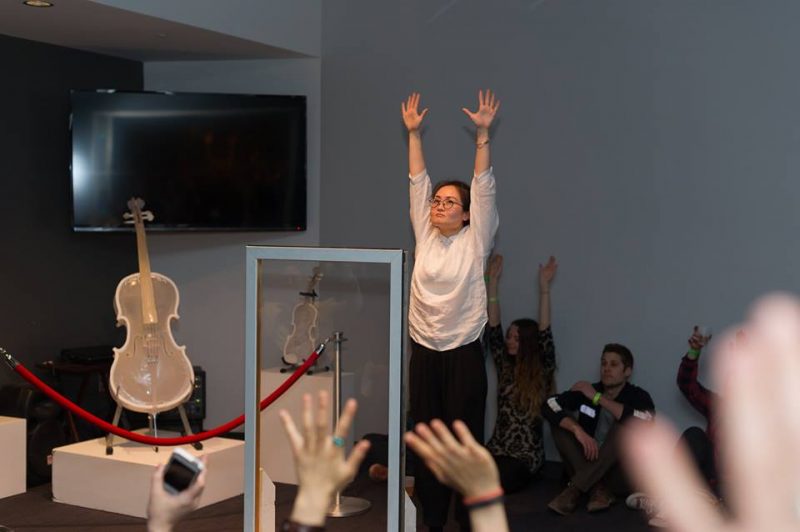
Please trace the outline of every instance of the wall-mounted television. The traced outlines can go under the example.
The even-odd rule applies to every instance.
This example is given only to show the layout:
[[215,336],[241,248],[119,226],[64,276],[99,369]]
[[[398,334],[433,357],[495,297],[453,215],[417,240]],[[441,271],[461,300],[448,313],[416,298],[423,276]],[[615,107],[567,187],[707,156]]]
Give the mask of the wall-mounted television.
[[71,92],[72,113],[70,123],[72,149],[71,172],[72,182],[73,230],[78,231],[127,231],[133,229],[122,220],[130,197],[141,197],[156,219],[147,225],[148,230],[185,231],[298,231],[306,229],[306,102],[304,96],[245,95],[113,91],[97,90]]

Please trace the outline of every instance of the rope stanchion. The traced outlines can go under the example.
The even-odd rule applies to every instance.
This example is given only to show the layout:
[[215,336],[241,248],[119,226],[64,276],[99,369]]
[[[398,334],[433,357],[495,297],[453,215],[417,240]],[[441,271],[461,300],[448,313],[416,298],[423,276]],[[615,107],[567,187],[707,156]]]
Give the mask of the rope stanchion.
[[[21,364],[4,349],[0,347],[0,355],[13,370],[63,407],[105,431],[135,442],[157,446],[174,446],[194,443],[224,434],[243,424],[246,416],[241,415],[213,429],[188,436],[169,438],[158,438],[129,431],[111,424],[89,412],[64,397],[37,377]],[[297,368],[278,388],[260,402],[259,409],[263,410],[287,391],[316,361],[324,350],[329,340],[324,340],[302,365]]]

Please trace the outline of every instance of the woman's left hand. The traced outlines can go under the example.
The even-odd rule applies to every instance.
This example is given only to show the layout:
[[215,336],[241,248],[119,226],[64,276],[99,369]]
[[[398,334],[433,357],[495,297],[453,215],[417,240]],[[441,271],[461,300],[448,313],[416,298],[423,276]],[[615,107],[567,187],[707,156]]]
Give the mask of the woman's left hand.
[[497,111],[500,105],[500,101],[496,99],[492,91],[487,89],[486,94],[481,89],[479,92],[479,104],[478,108],[474,113],[466,108],[461,108],[478,128],[488,129],[495,117]]

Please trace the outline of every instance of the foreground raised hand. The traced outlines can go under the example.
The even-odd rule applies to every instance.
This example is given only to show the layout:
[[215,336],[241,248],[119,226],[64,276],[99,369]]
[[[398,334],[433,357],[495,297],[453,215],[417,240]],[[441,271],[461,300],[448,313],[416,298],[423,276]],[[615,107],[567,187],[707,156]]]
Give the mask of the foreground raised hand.
[[[198,475],[196,479],[187,489],[176,494],[168,493],[164,487],[164,480],[165,464],[160,464],[156,469],[151,478],[151,486],[147,510],[148,519],[147,524],[148,532],[170,532],[178,521],[195,509],[196,509],[205,486],[207,467]],[[207,463],[207,456],[201,458],[205,466]]]
[[785,295],[770,295],[757,303],[746,324],[727,334],[717,344],[713,369],[723,398],[717,405],[717,417],[721,429],[718,433],[725,483],[726,501],[733,517],[729,520],[705,500],[694,495],[702,486],[700,476],[693,467],[687,449],[674,450],[675,431],[664,422],[635,426],[629,430],[624,440],[631,473],[642,487],[660,501],[673,529],[688,532],[726,531],[749,532],[763,531],[780,532],[798,529],[800,522],[800,457],[797,452],[800,442],[800,411],[793,407],[800,387],[800,301]]
[[299,486],[290,520],[298,524],[309,526],[322,526],[334,495],[352,481],[370,446],[368,441],[362,440],[354,447],[349,457],[345,457],[344,444],[357,409],[357,403],[353,398],[347,401],[333,434],[328,431],[328,424],[330,420],[329,395],[325,392],[320,392],[315,416],[312,398],[308,393],[303,396],[302,432],[298,429],[290,415],[283,409],[279,413],[292,449]]
[[469,511],[472,527],[475,532],[500,532],[507,531],[508,527],[502,499],[503,492],[497,467],[489,451],[476,441],[465,424],[457,420],[452,425],[458,439],[450,432],[445,424],[439,420],[433,420],[429,425],[422,423],[417,424],[414,432],[406,432],[405,441],[422,459],[439,481],[455,489],[464,496],[464,504]]

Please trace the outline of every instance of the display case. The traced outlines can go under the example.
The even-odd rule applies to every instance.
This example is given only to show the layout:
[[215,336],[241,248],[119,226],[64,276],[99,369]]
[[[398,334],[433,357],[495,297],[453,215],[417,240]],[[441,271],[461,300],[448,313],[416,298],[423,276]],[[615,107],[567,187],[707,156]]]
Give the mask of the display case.
[[[406,404],[405,389],[405,256],[402,250],[248,246],[246,262],[245,469],[244,529],[250,531],[261,530],[261,469],[275,482],[296,483],[289,446],[277,417],[278,409],[286,409],[297,418],[302,394],[319,390],[340,391],[341,405],[349,396],[358,399],[359,408],[347,446],[348,452],[354,440],[368,433],[388,434],[388,479],[386,487],[386,531],[403,530],[404,502],[404,449],[402,443]],[[326,348],[319,360],[279,399],[259,414],[259,402],[295,371],[319,344],[327,340]],[[340,372],[336,371],[334,354],[340,354]]]

